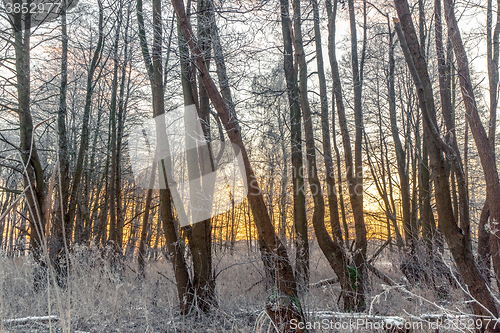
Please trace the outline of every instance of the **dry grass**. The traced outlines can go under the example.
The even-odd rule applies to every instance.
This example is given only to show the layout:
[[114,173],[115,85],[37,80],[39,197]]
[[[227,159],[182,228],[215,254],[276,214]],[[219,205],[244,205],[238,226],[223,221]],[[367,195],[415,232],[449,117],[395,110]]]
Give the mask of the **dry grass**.
[[[4,332],[64,332],[104,332],[256,332],[256,327],[262,326],[266,332],[270,323],[262,312],[267,295],[264,283],[257,283],[263,279],[264,274],[259,253],[249,253],[242,243],[233,256],[228,253],[216,252],[213,263],[217,274],[217,299],[219,306],[209,316],[200,314],[187,318],[180,317],[177,310],[177,296],[171,266],[165,259],[149,262],[147,269],[147,279],[140,281],[135,273],[136,262],[127,261],[125,272],[120,276],[113,272],[107,260],[102,259],[99,251],[86,248],[76,248],[72,256],[72,269],[67,290],[63,290],[51,283],[42,293],[35,293],[32,286],[33,260],[29,257],[8,258],[4,255],[0,255],[0,307],[2,320],[22,317],[55,315],[62,319],[56,322],[34,322],[21,325],[4,325]],[[372,314],[406,316],[442,312],[436,305],[451,309],[460,308],[467,311],[464,294],[454,289],[447,300],[442,299],[425,285],[416,285],[407,287],[413,295],[392,290],[384,292],[381,282],[372,276],[369,281],[370,293],[368,303]],[[302,296],[302,305],[310,318],[317,318],[314,312],[327,310],[338,312],[342,310],[338,284],[312,289]],[[311,282],[334,277],[333,272],[317,247],[313,245],[311,259]],[[386,250],[383,255],[374,265],[397,282],[401,281],[402,276],[398,268],[399,262],[399,253]]]

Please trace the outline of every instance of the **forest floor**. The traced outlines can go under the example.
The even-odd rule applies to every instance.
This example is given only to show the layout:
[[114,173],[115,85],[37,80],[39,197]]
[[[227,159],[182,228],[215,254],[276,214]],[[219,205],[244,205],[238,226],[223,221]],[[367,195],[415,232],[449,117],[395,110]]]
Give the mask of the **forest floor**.
[[[268,293],[264,281],[264,272],[258,251],[249,252],[244,242],[236,244],[235,252],[218,250],[213,254],[213,264],[216,276],[216,292],[218,305],[210,315],[200,314],[185,318],[180,316],[177,309],[178,301],[171,264],[163,258],[149,261],[146,280],[139,280],[136,273],[137,262],[130,260],[126,261],[125,270],[120,276],[112,271],[108,261],[102,259],[99,251],[85,248],[77,248],[72,255],[72,269],[67,289],[63,290],[51,283],[41,293],[33,290],[33,260],[29,257],[14,257],[0,256],[0,332],[141,332],[272,332],[269,319],[263,310]],[[459,288],[448,288],[448,295],[444,296],[423,283],[408,283],[399,269],[402,257],[397,250],[387,248],[374,262],[374,266],[403,287],[389,287],[371,273],[368,282],[369,291],[366,314],[371,316],[350,314],[343,317],[339,284],[332,284],[312,288],[300,297],[309,325],[316,323],[314,332],[386,332],[387,323],[403,320],[407,323],[412,323],[412,332],[436,332],[428,314],[451,316],[470,312],[465,293]],[[311,284],[336,276],[314,242],[311,249]],[[439,332],[467,332],[473,320],[455,316],[453,320],[462,320],[462,327],[455,327],[453,321],[441,321]],[[382,242],[372,241],[369,252],[375,252]],[[463,322],[468,325],[463,329]]]

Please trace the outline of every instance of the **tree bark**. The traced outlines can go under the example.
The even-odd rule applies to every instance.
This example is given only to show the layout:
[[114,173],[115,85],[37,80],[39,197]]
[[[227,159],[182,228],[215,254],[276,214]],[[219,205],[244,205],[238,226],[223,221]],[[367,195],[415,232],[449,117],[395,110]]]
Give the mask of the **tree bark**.
[[[464,173],[456,136],[454,117],[454,112],[451,99],[448,81],[449,73],[447,73],[446,55],[444,49],[442,37],[441,8],[441,0],[435,0],[435,35],[439,77],[439,82],[441,102],[441,108],[449,137],[448,142],[453,149],[455,156],[447,156],[453,163],[452,171],[456,176],[459,198],[459,216],[455,213],[455,218],[459,221],[459,225],[463,232],[468,247],[472,248],[471,240],[468,192],[466,186]],[[455,194],[454,190],[452,193]]]
[[[214,288],[216,283],[213,279],[211,257],[211,220],[207,219],[186,228],[189,241],[189,246],[193,260],[193,270],[192,283],[194,302],[201,311],[208,313],[215,302]],[[208,96],[204,87],[200,84],[199,94],[200,100],[197,99],[195,73],[191,72],[189,49],[179,29],[178,33],[181,68],[181,78],[184,101],[184,106],[196,105],[199,118],[201,119],[202,127],[207,143],[210,142],[209,119],[210,108]],[[204,149],[199,147],[198,151],[192,150],[186,151],[188,162],[188,173],[190,181],[190,193],[197,193],[201,187],[201,175],[214,171],[212,156],[208,148]],[[209,21],[211,6],[210,1],[200,0],[198,4],[198,36],[202,40],[201,47],[204,55],[210,53],[210,26]],[[186,141],[193,140],[189,133],[185,133]],[[211,163],[202,163],[209,160]]]
[[117,257],[113,259],[118,259],[121,254],[121,249],[118,232],[117,224],[116,203],[118,195],[116,187],[117,185],[116,181],[118,168],[117,151],[117,105],[118,83],[118,68],[119,64],[118,53],[118,46],[120,38],[120,32],[122,20],[122,6],[120,5],[119,11],[117,14],[117,19],[115,37],[112,54],[113,60],[113,76],[111,88],[110,122],[111,131],[110,136],[111,171],[110,174],[110,210],[109,214],[110,216],[109,239],[108,239],[114,251],[113,256]]
[[[500,35],[500,12],[498,8],[500,8],[500,2],[497,0],[497,12],[496,22],[494,30],[492,28],[493,22],[493,15],[492,0],[487,0],[487,58],[489,85],[490,103],[490,113],[488,137],[494,154],[495,154],[496,113],[498,101],[498,91],[499,79],[498,66],[500,51],[499,37]],[[488,222],[490,214],[487,197],[481,212],[478,230],[478,257],[481,268],[489,280],[489,275],[491,252],[490,243],[495,241],[495,237],[488,232],[485,227]]]
[[30,48],[31,26],[29,15],[22,17],[25,14],[13,14],[16,79],[18,110],[20,129],[20,148],[22,156],[22,162],[24,166],[23,178],[24,186],[29,188],[25,193],[30,217],[29,221],[31,233],[30,242],[31,250],[37,266],[34,270],[34,290],[38,292],[43,290],[46,281],[46,268],[47,264],[44,257],[46,249],[45,216],[44,217],[46,194],[45,195],[44,174],[33,135],[34,128],[30,107]]
[[66,15],[65,8],[62,8],[63,12],[61,16],[61,80],[59,94],[58,125],[58,148],[60,195],[60,212],[55,213],[53,233],[49,247],[49,256],[56,272],[58,284],[63,285],[63,273],[62,268],[64,264],[63,252],[66,232],[71,229],[69,225],[65,224],[69,197],[69,167],[68,148],[66,124],[67,108],[67,87],[68,71],[67,67],[68,49],[68,41]]
[[[362,152],[363,123],[362,118],[362,84],[363,56],[360,67],[358,60],[356,21],[355,19],[354,0],[348,0],[351,36],[351,63],[353,80],[354,98],[355,137],[354,169],[348,167],[348,174],[355,173],[352,177],[353,185],[350,192],[351,198],[358,197],[354,202],[351,200],[355,224],[356,238],[354,261],[357,270],[364,276],[366,272],[364,265],[366,258],[367,245],[366,232],[366,227],[364,222],[363,205],[363,175]],[[361,294],[365,293],[364,292],[363,278],[358,283],[358,287],[357,291]],[[366,15],[366,2],[364,2],[364,15]],[[365,40],[366,38],[366,29],[365,30]],[[354,208],[355,204],[358,207]],[[364,27],[366,28],[366,21]]]

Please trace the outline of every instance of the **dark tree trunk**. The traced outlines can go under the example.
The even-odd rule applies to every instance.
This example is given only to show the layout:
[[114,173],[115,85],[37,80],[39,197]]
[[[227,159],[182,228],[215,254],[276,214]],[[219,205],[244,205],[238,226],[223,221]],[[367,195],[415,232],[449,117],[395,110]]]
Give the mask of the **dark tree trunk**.
[[67,80],[68,74],[67,69],[68,47],[68,41],[65,8],[61,16],[61,80],[59,94],[58,127],[58,149],[59,171],[59,191],[60,189],[59,198],[60,202],[56,206],[60,207],[59,211],[55,213],[53,233],[49,247],[49,257],[54,266],[56,272],[59,285],[64,285],[63,276],[64,256],[65,258],[64,248],[68,248],[70,238],[71,235],[66,236],[66,232],[71,229],[70,225],[64,224],[66,222],[65,217],[67,213],[69,194],[69,164],[67,134],[66,126],[67,106]]
[[309,278],[309,241],[307,233],[307,225],[305,195],[305,188],[303,176],[302,134],[300,102],[299,89],[297,79],[297,70],[294,66],[293,46],[290,15],[289,10],[289,1],[281,1],[281,9],[282,29],[284,44],[284,68],[287,85],[287,92],[290,109],[291,129],[292,177],[294,201],[294,218],[296,250],[296,263],[295,272],[298,283],[301,288],[307,289]]
[[25,15],[20,13],[13,16],[16,77],[18,110],[20,129],[20,149],[25,171],[23,175],[24,186],[27,187],[26,196],[30,219],[30,242],[31,250],[37,266],[34,270],[34,288],[37,292],[42,290],[45,284],[46,268],[47,264],[45,259],[46,243],[45,226],[46,222],[44,214],[45,210],[45,202],[46,198],[43,171],[38,152],[33,136],[34,127],[30,107],[30,42],[31,32],[29,15],[21,17]]

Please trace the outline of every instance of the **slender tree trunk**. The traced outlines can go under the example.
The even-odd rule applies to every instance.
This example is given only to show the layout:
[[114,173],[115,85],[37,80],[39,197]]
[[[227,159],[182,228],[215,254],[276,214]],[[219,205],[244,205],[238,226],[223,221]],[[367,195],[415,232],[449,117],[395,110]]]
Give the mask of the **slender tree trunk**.
[[[363,121],[362,118],[362,78],[364,51],[364,46],[361,65],[358,63],[357,36],[354,6],[354,0],[348,0],[351,36],[351,61],[353,81],[354,97],[355,138],[354,169],[348,168],[348,174],[354,173],[352,180],[354,184],[350,193],[351,198],[356,197],[355,201],[351,201],[355,223],[356,236],[355,253],[353,258],[356,268],[364,278],[366,274],[365,264],[367,247],[366,228],[364,221],[363,206],[363,175],[362,152]],[[361,296],[364,292],[363,277],[358,282],[357,290]],[[364,44],[366,39],[366,21],[364,25],[365,30],[364,35]],[[366,1],[364,1],[364,14],[366,17]],[[364,303],[364,299],[360,302],[360,304]],[[355,204],[358,207],[354,208]]]
[[[435,0],[435,30],[436,48],[438,64],[440,93],[441,101],[441,107],[447,130],[449,134],[449,145],[453,148],[455,156],[447,156],[453,164],[452,171],[456,176],[459,198],[458,202],[459,210],[459,216],[455,213],[455,218],[459,221],[459,225],[463,232],[468,247],[472,248],[471,241],[468,192],[466,186],[464,173],[456,136],[454,116],[454,112],[450,92],[449,82],[448,82],[449,73],[447,73],[446,55],[444,49],[442,37],[441,4],[441,0]],[[456,192],[453,190],[454,200],[456,203]],[[452,189],[456,186],[454,183]]]
[[344,237],[346,248],[349,248],[349,227],[347,223],[346,213],[345,210],[344,199],[342,183],[343,182],[341,166],[341,156],[338,147],[336,138],[335,111],[335,93],[332,89],[332,128],[333,146],[335,151],[336,159],[337,170],[338,184],[338,192],[337,192],[339,200],[341,211],[342,220],[342,224],[344,231]]
[[[187,227],[190,251],[193,259],[193,271],[192,284],[195,302],[201,311],[208,313],[215,300],[214,293],[215,284],[212,277],[211,252],[211,221],[208,219]],[[191,71],[189,50],[179,28],[178,32],[181,67],[181,80],[185,107],[196,105],[207,142],[209,142],[209,116],[210,110],[209,100],[206,91],[201,84],[199,92],[200,100],[197,100],[197,96],[194,75]],[[188,162],[188,173],[190,181],[190,193],[198,193],[201,188],[201,175],[206,174],[213,171],[213,163],[210,152],[204,149],[192,150],[186,151]],[[199,18],[198,25],[200,30],[198,34],[202,41],[201,46],[205,55],[210,52],[209,32],[210,28],[208,20],[211,5],[202,0],[198,5]],[[193,141],[191,145],[196,146],[191,134],[186,132],[185,137],[186,142]],[[209,160],[211,163],[202,163]]]
[[[324,221],[324,213],[325,209],[322,192],[317,170],[315,148],[312,121],[312,116],[307,95],[307,68],[302,39],[301,22],[300,0],[294,0],[293,4],[294,14],[294,42],[299,72],[299,88],[301,105],[305,131],[308,173],[309,182],[314,202],[313,225],[319,246],[337,275],[341,283],[344,302],[344,309],[347,311],[357,309],[356,290],[355,282],[351,281],[348,266],[348,259],[341,245],[342,237],[340,229],[340,223],[338,223],[338,228],[335,234],[337,242],[333,241],[328,234]],[[284,2],[282,18],[286,17],[286,7],[289,5]],[[324,93],[326,98],[326,86],[324,86]],[[286,27],[286,20],[281,24]],[[313,1],[313,7],[317,8]],[[319,20],[319,12],[316,19]],[[326,105],[326,114],[328,109]]]
[[57,279],[60,285],[64,285],[62,278],[63,273],[62,268],[64,264],[64,237],[67,231],[71,229],[69,225],[64,225],[69,200],[69,167],[68,148],[66,124],[67,106],[66,95],[67,97],[67,80],[68,74],[67,69],[68,47],[68,40],[65,8],[63,8],[63,12],[61,16],[61,79],[59,95],[58,126],[58,155],[59,163],[60,201],[59,203],[60,211],[55,213],[54,224],[54,230],[49,249],[49,255],[57,273]]
[[400,183],[400,189],[402,202],[403,222],[403,226],[405,233],[406,245],[410,247],[411,251],[414,252],[418,236],[418,230],[416,229],[416,225],[412,225],[411,220],[410,194],[409,189],[409,173],[406,167],[406,155],[399,136],[399,131],[397,123],[396,108],[396,97],[394,80],[395,70],[393,33],[390,28],[390,24],[388,24],[389,32],[389,65],[388,88],[388,99],[390,116],[391,130],[393,140],[395,146],[398,172]]
[[320,23],[319,10],[317,0],[311,0],[312,2],[314,14],[314,26],[318,75],[320,86],[321,114],[321,120],[324,158],[326,177],[328,201],[330,214],[330,222],[333,236],[338,243],[343,244],[343,242],[338,205],[333,164],[331,144],[328,116],[328,101],[322,49]]
[[[215,292],[215,282],[212,267],[212,252],[211,241],[212,228],[211,219],[207,219],[193,225],[192,231],[193,239],[191,250],[193,257],[193,285],[195,294],[199,296],[198,305],[204,312],[209,312],[212,307],[216,305]],[[215,170],[211,147],[210,120],[210,101],[206,90],[200,79],[199,88],[199,101],[198,116],[201,120],[201,124],[207,145],[198,148],[199,171],[203,176]],[[203,54],[208,58],[211,51],[211,21],[213,18],[212,9],[212,0],[200,0],[198,3],[198,34]],[[207,68],[211,64],[207,62]]]
[[157,164],[155,161],[152,166],[149,187],[146,193],[146,198],[145,209],[143,217],[142,224],[138,254],[138,261],[139,277],[145,278],[145,252],[147,244],[146,237],[147,239],[147,232],[149,228],[148,223],[150,214],[152,198],[153,191],[153,187],[155,182],[155,177],[157,168]]
[[297,71],[294,65],[293,45],[289,9],[289,2],[286,0],[281,1],[281,10],[282,28],[284,44],[284,68],[287,86],[287,92],[290,109],[291,133],[291,145],[292,175],[294,206],[294,225],[296,233],[296,261],[295,274],[300,287],[307,288],[309,277],[309,240],[307,236],[307,225],[305,195],[305,188],[303,176],[302,138],[301,119],[299,90],[297,80]]
[[113,76],[111,90],[110,121],[111,125],[110,142],[111,165],[110,180],[110,219],[109,238],[108,240],[113,248],[115,257],[122,253],[119,242],[116,213],[116,204],[117,196],[119,193],[116,188],[117,183],[116,182],[118,168],[117,151],[117,105],[118,83],[118,70],[119,64],[118,53],[118,49],[120,37],[120,32],[122,20],[122,6],[120,1],[119,10],[117,14],[117,24],[115,34],[115,38],[113,46]]
[[[128,53],[129,39],[128,33],[130,22],[130,16],[131,12],[130,8],[127,8],[126,24],[124,34],[124,44],[123,48],[124,60],[122,64],[120,90],[118,101],[117,123],[116,144],[116,168],[115,175],[116,173],[115,182],[116,214],[116,223],[117,241],[119,248],[123,249],[124,235],[124,219],[122,199],[122,186],[121,175],[122,171],[121,166],[121,156],[122,144],[126,111],[126,99],[128,99],[128,89],[126,88],[127,68],[129,57]],[[127,89],[127,95],[125,98],[125,92]]]
[[[487,55],[489,83],[490,101],[490,113],[488,137],[494,154],[495,154],[496,113],[498,101],[498,89],[499,81],[498,66],[500,51],[499,53],[500,19],[500,2],[497,0],[497,16],[494,31],[492,31],[493,19],[493,15],[492,0],[488,0],[487,5]],[[481,212],[478,231],[478,257],[481,268],[489,280],[489,275],[491,252],[490,243],[495,241],[495,237],[488,232],[485,227],[488,222],[490,211],[488,205],[489,198],[487,198]]]

